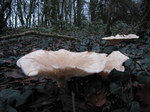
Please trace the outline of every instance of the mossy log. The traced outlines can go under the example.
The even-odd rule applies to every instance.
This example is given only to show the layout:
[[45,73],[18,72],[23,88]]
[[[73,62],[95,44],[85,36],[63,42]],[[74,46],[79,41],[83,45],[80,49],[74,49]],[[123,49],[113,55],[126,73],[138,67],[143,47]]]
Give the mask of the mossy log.
[[47,37],[61,38],[76,40],[78,40],[78,38],[68,36],[64,35],[52,34],[39,32],[37,31],[27,31],[22,33],[16,34],[15,34],[3,36],[0,37],[0,40],[5,40],[19,37],[30,35],[35,35]]

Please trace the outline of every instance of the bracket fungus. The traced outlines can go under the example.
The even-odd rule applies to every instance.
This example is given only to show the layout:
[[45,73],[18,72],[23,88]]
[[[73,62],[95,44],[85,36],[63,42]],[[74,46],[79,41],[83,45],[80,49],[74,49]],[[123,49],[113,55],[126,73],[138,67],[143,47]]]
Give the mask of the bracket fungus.
[[59,49],[61,50],[55,51],[38,50],[33,52],[32,52],[20,58],[17,62],[17,66],[19,66],[27,76],[43,75],[49,77],[50,77],[58,82],[58,86],[60,87],[64,87],[66,86],[65,83],[67,78],[78,76],[86,76],[92,74],[101,72],[104,68],[106,63],[106,55],[99,55],[99,53],[91,52],[81,52],[79,53],[75,52],[71,52],[63,49]]
[[120,43],[122,41],[130,41],[132,39],[137,39],[140,37],[134,34],[122,35],[117,34],[116,36],[105,37],[101,39],[103,39],[109,42],[109,43],[114,45]]

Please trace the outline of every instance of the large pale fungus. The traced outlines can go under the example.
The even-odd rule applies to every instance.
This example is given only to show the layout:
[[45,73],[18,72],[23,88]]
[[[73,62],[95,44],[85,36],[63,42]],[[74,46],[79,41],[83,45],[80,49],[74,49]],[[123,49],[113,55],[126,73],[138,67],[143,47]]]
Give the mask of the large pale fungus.
[[50,77],[56,80],[57,81],[59,86],[63,86],[65,85],[61,84],[65,82],[67,78],[71,77],[80,76],[84,76],[92,74],[101,72],[104,68],[106,63],[106,55],[101,55],[97,53],[93,52],[79,52],[81,53],[66,51],[68,50],[60,49],[62,50],[54,51],[38,50],[30,53],[22,57],[17,61],[17,65],[22,68],[22,69],[26,76],[42,75]]
[[22,57],[17,61],[17,65],[22,69],[26,76],[34,76],[36,75],[49,77],[57,81],[58,82],[58,86],[62,87],[66,86],[66,80],[71,77],[80,77],[90,75],[96,73],[100,73],[101,76],[106,79],[111,70],[115,69],[114,68],[120,71],[124,71],[124,66],[121,65],[129,58],[123,54],[119,51],[114,51],[106,57],[107,54],[103,53],[87,52],[72,52],[62,49],[61,50],[55,51],[38,50],[30,53]]
[[117,34],[116,36],[105,37],[101,39],[103,39],[109,42],[109,43],[114,45],[120,43],[122,41],[128,41],[132,39],[137,39],[140,37],[134,34],[122,35]]
[[126,56],[119,51],[113,51],[112,53],[107,56],[106,61],[106,65],[104,69],[101,73],[101,76],[106,79],[107,79],[108,74],[112,71],[111,70],[115,69],[119,71],[122,71],[122,73],[125,69],[123,65],[122,64],[128,59],[130,58]]

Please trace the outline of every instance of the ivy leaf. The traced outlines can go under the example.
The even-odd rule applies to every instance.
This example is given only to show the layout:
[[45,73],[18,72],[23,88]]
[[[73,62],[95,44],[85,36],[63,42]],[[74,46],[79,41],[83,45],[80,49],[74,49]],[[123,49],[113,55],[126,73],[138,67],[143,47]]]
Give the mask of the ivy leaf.
[[31,95],[32,91],[30,90],[26,91],[25,93],[21,94],[20,91],[15,90],[11,89],[4,89],[0,92],[1,100],[2,98],[1,102],[2,100],[4,104],[5,101],[7,101],[7,104],[10,105],[14,104],[15,101],[16,103],[16,107],[23,104],[24,102],[25,104],[26,99]]
[[144,67],[146,69],[150,69],[150,58],[145,58],[141,60],[140,61],[141,65],[142,63],[142,67]]
[[115,69],[113,69],[108,76],[108,80],[111,82],[118,82],[127,83],[125,82],[129,81],[130,77],[128,72],[122,72]]
[[150,82],[150,76],[146,74],[142,74],[137,76],[137,81],[138,79],[139,83],[141,83],[148,87],[149,89],[150,87],[149,88]]
[[92,46],[92,51],[95,52],[100,52],[101,51],[101,47],[98,45],[93,47]]
[[127,70],[128,71],[132,74],[136,74],[137,73],[136,68],[136,63],[131,59],[127,59],[129,60],[125,61],[124,65]]
[[9,112],[16,112],[18,111],[14,108],[8,105],[6,107],[6,111]]
[[139,109],[140,111],[140,106],[139,102],[133,101],[131,105],[130,112],[140,112]]
[[20,105],[24,104],[28,97],[31,95],[32,92],[33,91],[29,90],[24,93],[19,95],[18,98],[16,95],[16,107],[18,107]]
[[110,90],[111,93],[117,95],[121,93],[122,92],[121,87],[120,85],[115,83],[111,83],[109,86]]
[[139,111],[140,107],[140,104],[138,102],[134,101],[132,102],[130,107],[123,108],[112,111],[113,112],[141,112]]
[[118,48],[115,46],[108,46],[104,48],[104,52],[110,54],[111,52],[116,50]]
[[120,108],[122,109],[118,109],[111,112],[129,112],[126,108]]

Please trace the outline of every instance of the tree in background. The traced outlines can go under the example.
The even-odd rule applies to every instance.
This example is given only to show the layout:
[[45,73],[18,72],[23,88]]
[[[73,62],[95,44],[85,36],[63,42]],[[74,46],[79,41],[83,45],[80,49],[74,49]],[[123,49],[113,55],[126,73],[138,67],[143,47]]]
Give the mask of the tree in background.
[[51,21],[52,25],[56,25],[57,21],[58,9],[58,0],[51,0],[52,7],[51,10],[52,8],[51,13]]
[[[1,31],[4,27],[10,27],[15,28],[20,27],[33,28],[42,27],[48,29],[46,28],[51,28],[55,27],[57,31],[57,29],[61,29],[61,30],[65,29],[69,27],[76,26],[79,28],[84,28],[82,24],[86,24],[90,29],[90,25],[96,25],[96,28],[105,29],[100,26],[99,24],[99,28],[97,22],[100,21],[105,25],[102,26],[107,26],[105,30],[105,33],[109,35],[115,32],[114,29],[112,32],[112,27],[117,24],[122,23],[126,24],[132,27],[139,23],[140,19],[142,24],[139,28],[147,29],[149,27],[147,23],[145,23],[145,21],[149,21],[149,14],[147,13],[149,5],[149,0],[141,0],[137,1],[131,0],[34,0],[30,1],[26,0],[15,0],[11,2],[13,0],[1,0],[0,3],[1,7],[0,8],[1,12],[0,13],[0,27]],[[84,7],[86,6],[87,8]],[[104,29],[103,32],[104,34]]]
[[142,0],[142,3],[140,8],[141,10],[141,20],[139,24],[140,24],[139,27],[140,31],[137,32],[138,35],[142,38],[144,38],[145,33],[148,28],[149,27],[150,27],[149,23],[150,25],[150,0]]
[[81,15],[82,5],[81,1],[82,3],[82,0],[77,0],[77,24],[75,25],[80,26],[81,24]]
[[112,4],[113,0],[109,0],[108,9],[107,23],[106,27],[105,34],[110,35],[111,35],[112,32],[111,32],[110,28],[111,22],[112,8]]
[[96,10],[98,2],[98,0],[90,0],[90,11],[91,21],[96,21]]
[[[7,21],[7,20],[11,13],[11,4],[12,0],[1,0],[0,3],[0,7],[1,5],[0,10],[0,33],[5,29],[3,28],[7,27],[7,23],[6,25]],[[8,10],[6,13],[5,11],[8,9]]]

